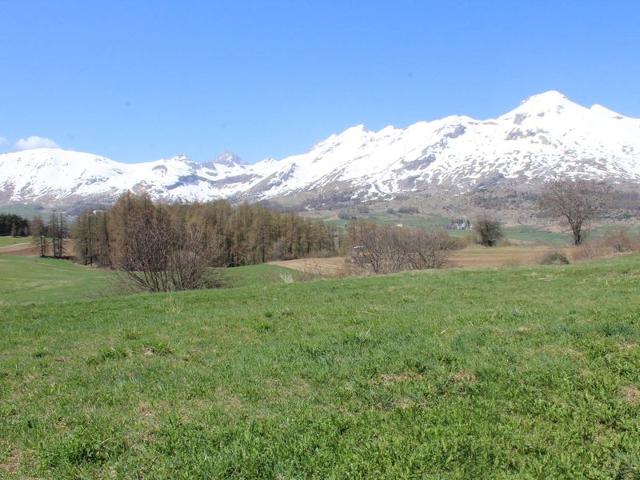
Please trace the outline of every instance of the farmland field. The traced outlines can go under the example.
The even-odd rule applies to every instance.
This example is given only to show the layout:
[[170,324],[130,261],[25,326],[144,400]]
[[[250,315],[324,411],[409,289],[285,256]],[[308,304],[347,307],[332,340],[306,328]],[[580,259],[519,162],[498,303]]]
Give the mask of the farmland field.
[[[0,297],[4,301],[0,326],[0,477],[22,478],[638,478],[640,470],[640,256],[623,256],[603,261],[565,266],[431,271],[376,277],[281,282],[276,277],[289,271],[271,266],[234,271],[237,281],[235,288],[167,294],[139,294],[80,301],[110,280],[91,276],[102,273],[52,260],[30,268],[53,269],[49,285],[59,283],[66,296],[35,287],[13,288],[11,281],[0,284]],[[30,264],[0,263],[1,277],[23,277]]]
[[[490,248],[479,246],[473,246],[452,252],[447,266],[455,268],[477,268],[534,265],[538,263],[545,253],[559,251],[569,252],[569,249],[560,249],[547,245],[523,245],[517,246]],[[331,277],[344,276],[349,272],[348,265],[344,257],[332,257],[328,258],[307,258],[270,262],[270,264],[312,274]]]

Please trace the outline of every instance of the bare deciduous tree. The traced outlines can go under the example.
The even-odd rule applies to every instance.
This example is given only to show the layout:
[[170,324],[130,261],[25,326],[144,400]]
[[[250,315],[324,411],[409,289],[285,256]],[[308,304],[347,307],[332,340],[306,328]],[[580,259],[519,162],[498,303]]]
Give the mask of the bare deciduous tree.
[[478,217],[473,224],[473,228],[476,235],[476,239],[478,243],[484,246],[489,247],[497,246],[499,242],[504,236],[501,223],[495,218],[485,214]]
[[49,225],[47,227],[48,234],[51,239],[53,257],[58,258],[62,258],[65,256],[66,252],[64,241],[68,236],[68,227],[64,215],[61,213],[52,213],[50,219]]
[[604,213],[608,207],[611,194],[611,187],[604,183],[591,180],[581,180],[563,179],[550,182],[544,188],[540,202],[541,208],[554,216],[564,218],[568,224],[572,234],[574,245],[581,245],[585,237],[584,229],[591,221]]
[[404,270],[435,268],[443,266],[446,262],[452,244],[446,232],[442,231],[429,232],[422,230],[406,229],[398,227],[379,225],[362,221],[355,221],[350,224],[349,233],[350,242],[352,246],[351,253],[352,262],[359,268],[376,273],[389,273]]
[[46,228],[43,221],[41,217],[37,216],[32,219],[32,220],[30,229],[33,241],[33,242],[38,248],[39,253],[41,257],[45,257],[47,249],[47,245]]

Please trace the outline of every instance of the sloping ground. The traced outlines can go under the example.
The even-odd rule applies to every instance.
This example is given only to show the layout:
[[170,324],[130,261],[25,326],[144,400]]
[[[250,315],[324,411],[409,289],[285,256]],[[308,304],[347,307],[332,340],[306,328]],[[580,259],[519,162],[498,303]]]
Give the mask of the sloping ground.
[[29,303],[42,304],[52,302],[93,299],[122,293],[122,287],[119,282],[119,278],[114,272],[86,267],[64,260],[22,256],[6,255],[0,257],[0,308],[10,304],[20,304]]
[[546,246],[528,245],[524,246],[496,247],[492,248],[477,246],[470,247],[452,252],[450,259],[450,266],[462,268],[495,267],[511,266],[532,265],[538,264],[540,260],[546,253],[558,251],[567,254],[569,249]]
[[637,478],[640,473],[640,256],[630,256],[597,263],[552,267],[428,271],[380,277],[338,279],[275,285],[255,284],[237,288],[166,295],[140,295],[85,302],[2,308],[0,333],[0,477],[13,474],[18,478],[466,478]]
[[0,247],[0,255],[8,255],[29,256],[33,256],[38,255],[38,248],[34,244],[30,243],[21,243],[17,244],[7,246]]
[[18,244],[30,243],[32,237],[18,237],[4,236],[0,236],[0,248],[17,245]]

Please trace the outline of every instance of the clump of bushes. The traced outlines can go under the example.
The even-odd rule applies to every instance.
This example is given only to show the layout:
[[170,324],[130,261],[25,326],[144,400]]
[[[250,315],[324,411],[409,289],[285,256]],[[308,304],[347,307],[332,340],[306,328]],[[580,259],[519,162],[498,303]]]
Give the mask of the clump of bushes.
[[556,252],[549,252],[543,255],[539,262],[542,265],[566,265],[571,263],[564,253],[555,251]]
[[348,234],[351,247],[351,263],[362,270],[377,274],[420,269],[438,268],[444,266],[454,243],[445,231],[429,231],[405,228],[387,225],[380,225],[363,221],[355,221],[350,224]]
[[475,221],[473,225],[477,243],[487,247],[493,247],[499,244],[500,240],[504,238],[504,234],[501,223],[495,218],[488,215],[480,215]]
[[607,232],[600,238],[583,243],[572,250],[571,255],[574,261],[586,260],[590,260],[616,254],[634,252],[640,250],[640,240],[635,238],[626,228],[617,228]]
[[602,239],[602,244],[606,247],[610,249],[615,253],[619,253],[632,252],[640,249],[640,242],[632,237],[627,228],[616,228],[606,233]]
[[398,207],[398,213],[412,215],[410,214],[415,214],[419,213],[419,209],[417,207],[409,206]]

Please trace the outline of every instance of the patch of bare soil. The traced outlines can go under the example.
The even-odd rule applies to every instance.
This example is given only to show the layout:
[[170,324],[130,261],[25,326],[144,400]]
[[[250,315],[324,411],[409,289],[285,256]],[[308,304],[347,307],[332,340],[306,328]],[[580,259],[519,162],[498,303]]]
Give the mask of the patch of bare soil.
[[476,377],[474,373],[466,370],[462,370],[450,376],[450,380],[454,383],[461,383],[472,384],[476,382]]
[[38,249],[35,245],[28,243],[22,243],[4,247],[0,247],[0,255],[7,255],[30,256],[34,256],[39,254]]
[[10,474],[14,474],[18,471],[20,464],[20,452],[17,450],[13,450],[5,459],[0,465],[0,472],[4,471],[5,472]]
[[633,386],[626,386],[621,389],[622,396],[627,402],[633,406],[636,406],[640,405],[640,390]]
[[330,277],[336,277],[345,276],[350,273],[350,266],[344,257],[328,257],[326,258],[306,258],[291,260],[270,262],[270,264],[287,268],[311,274]]

